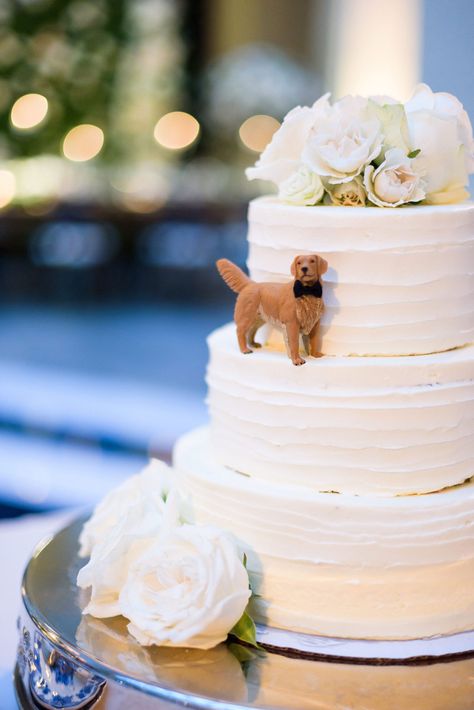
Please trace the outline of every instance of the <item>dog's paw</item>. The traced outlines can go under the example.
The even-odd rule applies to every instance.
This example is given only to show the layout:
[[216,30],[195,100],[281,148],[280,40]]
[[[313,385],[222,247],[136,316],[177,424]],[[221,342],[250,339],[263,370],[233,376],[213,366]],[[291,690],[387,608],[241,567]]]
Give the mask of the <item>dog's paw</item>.
[[313,352],[312,354],[311,352],[311,357],[318,358],[320,358],[324,356],[325,355],[321,352]]
[[246,355],[248,354],[252,354],[253,352],[253,350],[251,349],[245,349],[247,350],[242,350],[241,352]]
[[261,344],[257,342],[253,342],[252,344],[251,342],[252,347],[258,349],[262,347],[262,345]]
[[297,358],[292,359],[292,361],[295,366],[299,366],[304,365],[306,361],[302,358],[301,357],[297,357]]

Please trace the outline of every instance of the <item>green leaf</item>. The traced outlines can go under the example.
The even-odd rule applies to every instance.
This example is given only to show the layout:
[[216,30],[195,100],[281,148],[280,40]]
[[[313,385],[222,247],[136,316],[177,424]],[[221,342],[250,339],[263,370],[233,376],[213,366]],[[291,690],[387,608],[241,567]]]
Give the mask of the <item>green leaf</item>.
[[256,639],[256,629],[254,621],[246,611],[242,616],[229,633],[229,635],[253,647],[258,648],[258,645]]
[[247,556],[244,552],[242,562],[244,567],[247,569]]
[[240,665],[244,677],[247,678],[249,673],[251,670],[255,661],[261,654],[256,652],[255,650],[241,644],[232,642],[227,645],[230,652],[236,658]]
[[230,651],[238,661],[242,664],[247,663],[257,658],[257,656],[254,651],[247,647],[237,643],[229,643],[228,647]]
[[417,149],[412,151],[406,156],[410,159],[412,159],[418,156],[418,155],[421,151],[421,149]]

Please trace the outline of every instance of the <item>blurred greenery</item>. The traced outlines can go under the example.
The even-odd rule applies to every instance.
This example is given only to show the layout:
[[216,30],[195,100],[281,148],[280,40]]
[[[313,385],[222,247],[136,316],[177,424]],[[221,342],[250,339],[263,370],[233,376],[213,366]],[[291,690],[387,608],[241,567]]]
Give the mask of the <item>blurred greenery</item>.
[[[126,0],[46,0],[23,3],[12,0],[5,0],[0,11],[0,129],[8,145],[4,147],[5,157],[31,156],[40,153],[58,153],[60,140],[71,127],[79,123],[92,123],[107,127],[114,95],[114,78],[120,56],[120,49],[127,36],[125,24]],[[48,118],[41,130],[17,132],[10,124],[9,113],[12,104],[19,96],[32,92],[47,96],[49,103]]]
[[[89,122],[102,128],[107,138],[100,159],[139,157],[156,146],[153,141],[153,125],[162,113],[176,107],[182,76],[182,44],[179,39],[182,3],[168,0],[64,0],[2,0],[0,6],[0,158],[10,159],[47,154],[60,155],[62,139],[73,126]],[[27,93],[40,93],[48,99],[49,108],[46,120],[33,130],[18,130],[10,123],[10,110],[16,99]]]

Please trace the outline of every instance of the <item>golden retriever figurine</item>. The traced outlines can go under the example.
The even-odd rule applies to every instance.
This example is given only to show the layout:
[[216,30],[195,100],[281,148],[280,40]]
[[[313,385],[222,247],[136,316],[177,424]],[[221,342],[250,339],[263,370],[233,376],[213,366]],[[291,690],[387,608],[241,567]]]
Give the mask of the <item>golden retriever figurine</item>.
[[299,336],[301,332],[307,354],[318,358],[321,354],[317,349],[317,335],[320,320],[324,307],[320,277],[327,271],[328,263],[321,257],[315,254],[296,256],[290,268],[294,281],[285,284],[270,282],[254,282],[238,267],[227,259],[219,259],[216,264],[218,271],[228,286],[239,295],[236,302],[234,316],[239,347],[243,354],[251,353],[253,348],[257,348],[261,345],[255,341],[255,333],[265,322],[282,329],[288,354],[295,366],[303,365],[306,361],[299,355]]

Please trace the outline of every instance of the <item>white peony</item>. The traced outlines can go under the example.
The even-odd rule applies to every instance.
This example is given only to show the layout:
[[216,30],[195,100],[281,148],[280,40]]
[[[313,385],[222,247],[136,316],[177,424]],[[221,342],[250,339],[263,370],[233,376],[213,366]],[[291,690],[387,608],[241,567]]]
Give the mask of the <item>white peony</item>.
[[329,183],[349,182],[363,171],[366,165],[376,158],[381,152],[383,141],[380,122],[370,110],[368,100],[358,96],[346,96],[331,106],[326,96],[321,99],[313,107],[315,118],[302,154],[303,161],[317,174],[328,179]]
[[105,497],[96,507],[90,519],[85,523],[79,538],[81,557],[89,556],[97,543],[103,541],[116,526],[130,509],[148,499],[150,503],[160,509],[164,500],[171,489],[171,481],[172,473],[170,467],[163,462],[153,458],[140,473],[127,479],[119,486],[108,493]]
[[425,173],[426,183],[427,202],[442,204],[461,201],[469,196],[465,187],[468,182],[468,174],[474,170],[474,145],[471,125],[467,114],[459,100],[449,93],[435,93],[425,84],[419,84],[409,101],[405,105],[412,149],[420,149],[418,160],[421,170]]
[[289,112],[285,117],[281,126],[273,135],[271,140],[262,153],[255,166],[247,169],[245,174],[249,180],[260,179],[272,181],[279,185],[300,167],[302,152],[310,130],[314,122],[314,108],[298,106]]
[[265,149],[254,167],[247,169],[246,174],[249,179],[260,179],[271,180],[280,186],[300,169],[301,163],[306,164],[311,171],[322,177],[326,177],[333,183],[348,181],[363,171],[364,167],[380,153],[382,146],[381,124],[373,110],[371,112],[368,100],[361,97],[347,96],[331,106],[328,93],[315,102],[312,107],[297,107],[286,116],[281,126]]
[[90,600],[83,613],[103,618],[120,614],[118,603],[119,594],[127,577],[128,568],[134,559],[158,538],[163,531],[179,524],[182,516],[182,504],[176,492],[169,489],[168,468],[159,462],[153,462],[141,474],[134,476],[108,495],[96,509],[91,519],[85,524],[81,537],[82,553],[91,555],[89,561],[78,573],[77,583],[80,588],[91,588]]
[[156,541],[130,565],[126,582],[120,594],[119,605],[121,613],[130,620],[129,631],[141,644],[209,649],[226,639],[229,632],[242,616],[251,594],[247,573],[232,539],[220,530],[210,526],[185,525],[173,529]]
[[298,205],[315,205],[320,201],[324,193],[324,187],[320,177],[313,172],[305,165],[300,165],[299,169],[280,184],[278,194],[279,198],[287,202]]
[[396,207],[409,202],[417,202],[424,199],[425,195],[422,178],[413,165],[414,161],[408,158],[400,148],[394,148],[387,151],[384,162],[376,169],[371,165],[366,167],[364,175],[364,182],[368,197],[372,203],[381,207]]
[[333,185],[326,183],[326,187],[328,195],[327,203],[339,206],[353,206],[351,207],[365,206],[366,202],[366,192],[363,183],[362,178],[359,176],[348,182]]

